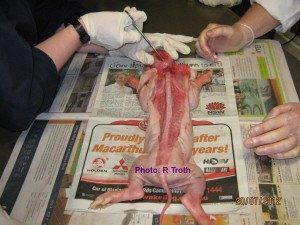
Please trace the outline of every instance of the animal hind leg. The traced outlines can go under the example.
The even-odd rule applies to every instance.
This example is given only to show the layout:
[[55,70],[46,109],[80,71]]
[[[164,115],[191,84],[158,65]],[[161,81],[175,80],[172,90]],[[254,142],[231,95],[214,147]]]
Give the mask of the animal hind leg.
[[143,197],[144,196],[143,183],[141,179],[136,176],[131,179],[130,179],[129,183],[128,188],[118,191],[113,191],[107,192],[98,196],[91,204],[90,207],[92,209],[100,208],[108,206],[114,203],[116,203],[124,201],[129,201],[139,199]]
[[199,178],[198,179],[197,177],[190,181],[192,182],[186,187],[184,191],[185,193],[183,197],[182,198],[182,203],[188,210],[193,216],[199,225],[213,225],[213,223],[205,212],[201,206],[201,200],[205,187],[205,181],[203,177]]

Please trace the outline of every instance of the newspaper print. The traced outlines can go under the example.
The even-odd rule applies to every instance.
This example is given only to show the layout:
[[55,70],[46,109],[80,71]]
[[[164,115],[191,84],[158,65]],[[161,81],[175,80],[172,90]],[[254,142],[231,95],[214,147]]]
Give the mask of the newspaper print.
[[[260,120],[269,113],[271,109],[278,105],[291,101],[299,101],[294,87],[289,78],[290,77],[290,73],[286,65],[284,56],[281,47],[278,42],[268,40],[262,41],[257,40],[252,45],[237,52],[223,54],[221,57],[228,57],[230,61],[232,70],[237,109],[241,119],[248,119],[251,117]],[[278,57],[274,58],[275,52]]]
[[[125,84],[126,91],[118,91],[119,89],[112,90],[112,86],[119,82],[116,80],[118,76],[124,76],[123,84],[126,83],[126,76],[130,74],[138,77],[142,74],[144,69],[142,64],[127,58],[115,57],[107,57],[104,65],[98,94],[95,101],[91,116],[96,117],[125,118],[144,118],[148,115],[141,110],[136,94],[136,90],[133,90],[132,88]],[[203,59],[183,58],[177,61],[178,64],[182,63],[190,65],[191,69],[193,69],[196,76],[200,75],[205,70],[212,70],[213,74],[211,83],[204,86],[200,94],[200,103],[197,109],[193,110],[191,113],[192,117],[195,118],[206,116],[219,116],[236,115],[235,99],[229,96],[234,96],[231,70],[229,60],[227,59],[223,59],[217,62],[213,63]]]
[[[247,177],[249,184],[249,198],[240,198],[238,203],[242,205],[250,205],[250,215],[243,215],[242,219],[245,223],[250,225],[259,224],[267,224],[265,225],[274,224],[278,225],[291,224],[300,224],[300,178],[299,174],[300,168],[300,162],[299,158],[287,160],[276,160],[272,159],[267,156],[259,156],[254,153],[253,150],[244,148],[244,154],[246,158]],[[243,122],[240,124],[243,140],[247,137],[248,129],[255,124],[253,123]]]
[[[90,119],[88,126],[86,136],[82,150],[78,166],[68,203],[66,208],[67,210],[94,211],[89,209],[90,203],[101,193],[122,189],[126,187],[128,183],[128,172],[134,160],[144,152],[143,146],[144,140],[145,121],[141,120],[136,120],[114,121],[110,124],[104,124],[95,119]],[[248,196],[248,191],[246,179],[244,159],[240,147],[239,139],[232,138],[240,135],[238,125],[234,118],[226,119],[219,117],[201,121],[197,120],[193,120],[194,138],[193,156],[198,166],[203,169],[206,179],[206,193],[202,200],[203,206],[207,213],[241,212],[245,212],[247,208],[236,205],[236,199],[241,196]],[[106,208],[99,210],[104,213],[114,212],[119,213],[129,210],[151,211],[159,214],[167,198],[165,191],[161,188],[149,186],[144,186],[145,195],[142,199],[132,202],[118,203]],[[175,214],[186,214],[187,212],[180,200],[183,193],[175,188],[172,192],[172,204],[168,210],[168,213]],[[189,173],[188,168],[175,168],[171,167],[162,172],[169,173]],[[135,168],[136,172],[141,173],[160,173],[154,168]]]
[[46,121],[37,120],[33,124],[27,131],[23,132],[14,150],[17,151],[16,158],[12,158],[3,174],[7,182],[1,182],[0,189],[1,196],[0,203],[13,218],[26,224],[35,225],[46,224],[49,222],[58,192],[63,180],[67,180],[68,175],[64,174],[71,170],[66,162],[76,160],[76,152],[80,151],[81,144],[83,139],[84,131],[86,127],[86,122],[72,120]]

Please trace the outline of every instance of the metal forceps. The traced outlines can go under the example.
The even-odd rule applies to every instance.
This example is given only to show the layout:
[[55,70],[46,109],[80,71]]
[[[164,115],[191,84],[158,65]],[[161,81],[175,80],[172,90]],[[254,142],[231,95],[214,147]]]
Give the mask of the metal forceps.
[[155,52],[160,58],[163,62],[164,59],[163,58],[154,47],[151,43],[150,41],[139,28],[136,23],[134,19],[131,15],[126,9],[125,11],[131,19],[132,20],[132,24],[134,27],[141,35],[149,45]]

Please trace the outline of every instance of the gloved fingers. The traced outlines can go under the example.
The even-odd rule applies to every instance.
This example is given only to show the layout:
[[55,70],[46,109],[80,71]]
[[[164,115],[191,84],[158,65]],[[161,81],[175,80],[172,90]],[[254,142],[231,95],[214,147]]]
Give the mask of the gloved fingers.
[[130,14],[134,19],[136,23],[142,23],[146,21],[147,19],[147,17],[144,11],[137,10],[135,7],[130,8],[128,5],[127,7],[125,7],[124,11],[128,11]]
[[204,4],[212,7],[216,6],[217,5],[213,2],[211,1],[213,0],[208,1],[210,0],[200,0],[198,1]]
[[166,41],[177,51],[183,54],[189,54],[191,50],[190,49],[187,45],[179,41],[175,40],[171,38],[166,38]]
[[[190,53],[190,49],[188,46],[181,42],[168,37],[167,36],[166,34],[154,33],[155,34],[146,33],[145,35],[147,36],[151,43],[155,48],[161,48],[168,52],[171,57],[176,60],[179,57],[177,51],[183,54],[187,54]],[[170,37],[175,37],[171,35]]]
[[196,53],[200,56],[206,59],[214,62],[215,61],[218,59],[217,53],[215,52],[210,51],[210,50],[205,48],[201,48],[199,44],[198,45],[198,41],[195,46],[196,50]]
[[127,11],[130,12],[132,9],[132,11],[136,10],[136,7],[134,7],[126,6],[123,11]]
[[155,48],[161,48],[168,52],[170,56],[174,59],[178,59],[179,56],[178,55],[177,51],[183,54],[187,54],[190,52],[190,48],[186,45],[178,41],[176,41],[170,38],[168,38],[164,36],[155,34],[156,35],[148,35],[148,37],[152,44]]
[[213,38],[222,37],[220,36],[228,37],[232,36],[233,32],[232,28],[231,27],[231,26],[226,25],[223,25],[213,28],[207,30],[206,34],[209,38]]
[[[127,11],[133,18],[137,26],[141,31],[143,28],[143,21],[144,23],[147,19],[147,17],[144,11],[140,11],[138,10],[134,7],[130,8],[128,5],[126,8],[125,6],[124,12]],[[129,22],[125,24],[130,27],[128,28],[131,30],[137,29],[131,25],[133,22],[129,15],[126,13],[124,13],[125,18],[126,16],[126,21],[128,21]],[[128,30],[127,28],[126,30]]]
[[138,51],[137,53],[136,51],[134,58],[138,61],[139,61],[144,64],[147,65],[152,65],[154,62],[154,57],[146,52],[144,51]]
[[198,1],[206,5],[214,7],[218,5],[224,5],[230,7],[235,6],[233,5],[237,5],[241,3],[241,0],[200,0]]
[[277,159],[290,159],[295,158],[299,156],[300,156],[300,147],[299,145],[294,148],[288,151],[279,153],[272,154],[268,155],[270,158]]
[[217,60],[217,56],[216,52],[215,52],[210,48],[209,44],[209,40],[210,40],[207,36],[205,29],[200,35],[198,38],[196,43],[195,46],[197,54],[207,59],[212,61],[216,61]]
[[123,40],[125,44],[128,43],[133,43],[137,42],[141,39],[141,35],[138,31],[134,30],[127,30],[129,31],[124,31],[124,33]]
[[180,57],[179,56],[177,52],[169,43],[165,43],[164,46],[164,50],[170,55],[172,59],[176,60]]
[[171,58],[175,60],[178,59],[179,56],[176,50],[173,45],[168,42],[168,41],[162,39],[161,38],[159,42],[160,44],[155,48],[163,48],[171,57]]
[[178,35],[168,34],[166,33],[163,35],[174,40],[184,43],[189,43],[193,41],[193,37],[182,35]]

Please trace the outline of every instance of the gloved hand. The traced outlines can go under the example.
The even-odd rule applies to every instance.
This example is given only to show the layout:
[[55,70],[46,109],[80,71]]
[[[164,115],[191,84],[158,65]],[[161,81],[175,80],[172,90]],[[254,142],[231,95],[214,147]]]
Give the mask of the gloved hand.
[[[98,12],[96,13],[89,13],[84,15],[80,18],[85,28],[91,39],[91,43],[102,46],[109,50],[116,49],[127,43],[132,43],[136,42],[140,40],[141,36],[137,30],[132,26],[132,19],[124,12]],[[145,12],[136,10],[136,8],[125,7],[127,8],[123,9],[128,11],[134,19],[139,27],[142,28],[142,24],[147,18]]]
[[[190,48],[183,43],[188,43],[193,41],[193,37],[186,36],[180,35],[175,35],[163,33],[164,34],[158,33],[145,33],[145,34],[152,44],[156,49],[163,49],[168,52],[171,57],[176,60],[179,56],[177,51],[183,54],[190,54]],[[146,41],[142,38],[138,43],[131,44],[127,44],[116,50],[109,51],[110,56],[126,56],[134,60],[140,61],[144,64],[151,65],[155,62],[153,56],[147,53],[153,51],[153,50]]]
[[209,24],[201,33],[197,40],[195,46],[197,54],[207,59],[213,61],[217,61],[217,52],[235,51],[239,50],[246,45],[252,43],[254,39],[254,33],[248,28],[240,23],[236,23],[231,26],[227,25],[215,24]]
[[229,7],[233,7],[232,6],[240,4],[242,0],[200,0],[198,1],[206,5],[214,7],[218,5],[224,5]]
[[289,103],[282,105],[280,105],[272,109],[270,113],[265,117],[261,124],[256,125],[249,130],[249,138],[244,141],[244,145],[248,148],[255,148],[255,153],[258,155],[267,155],[272,158],[279,159],[283,159],[294,158],[300,156],[300,103]]

